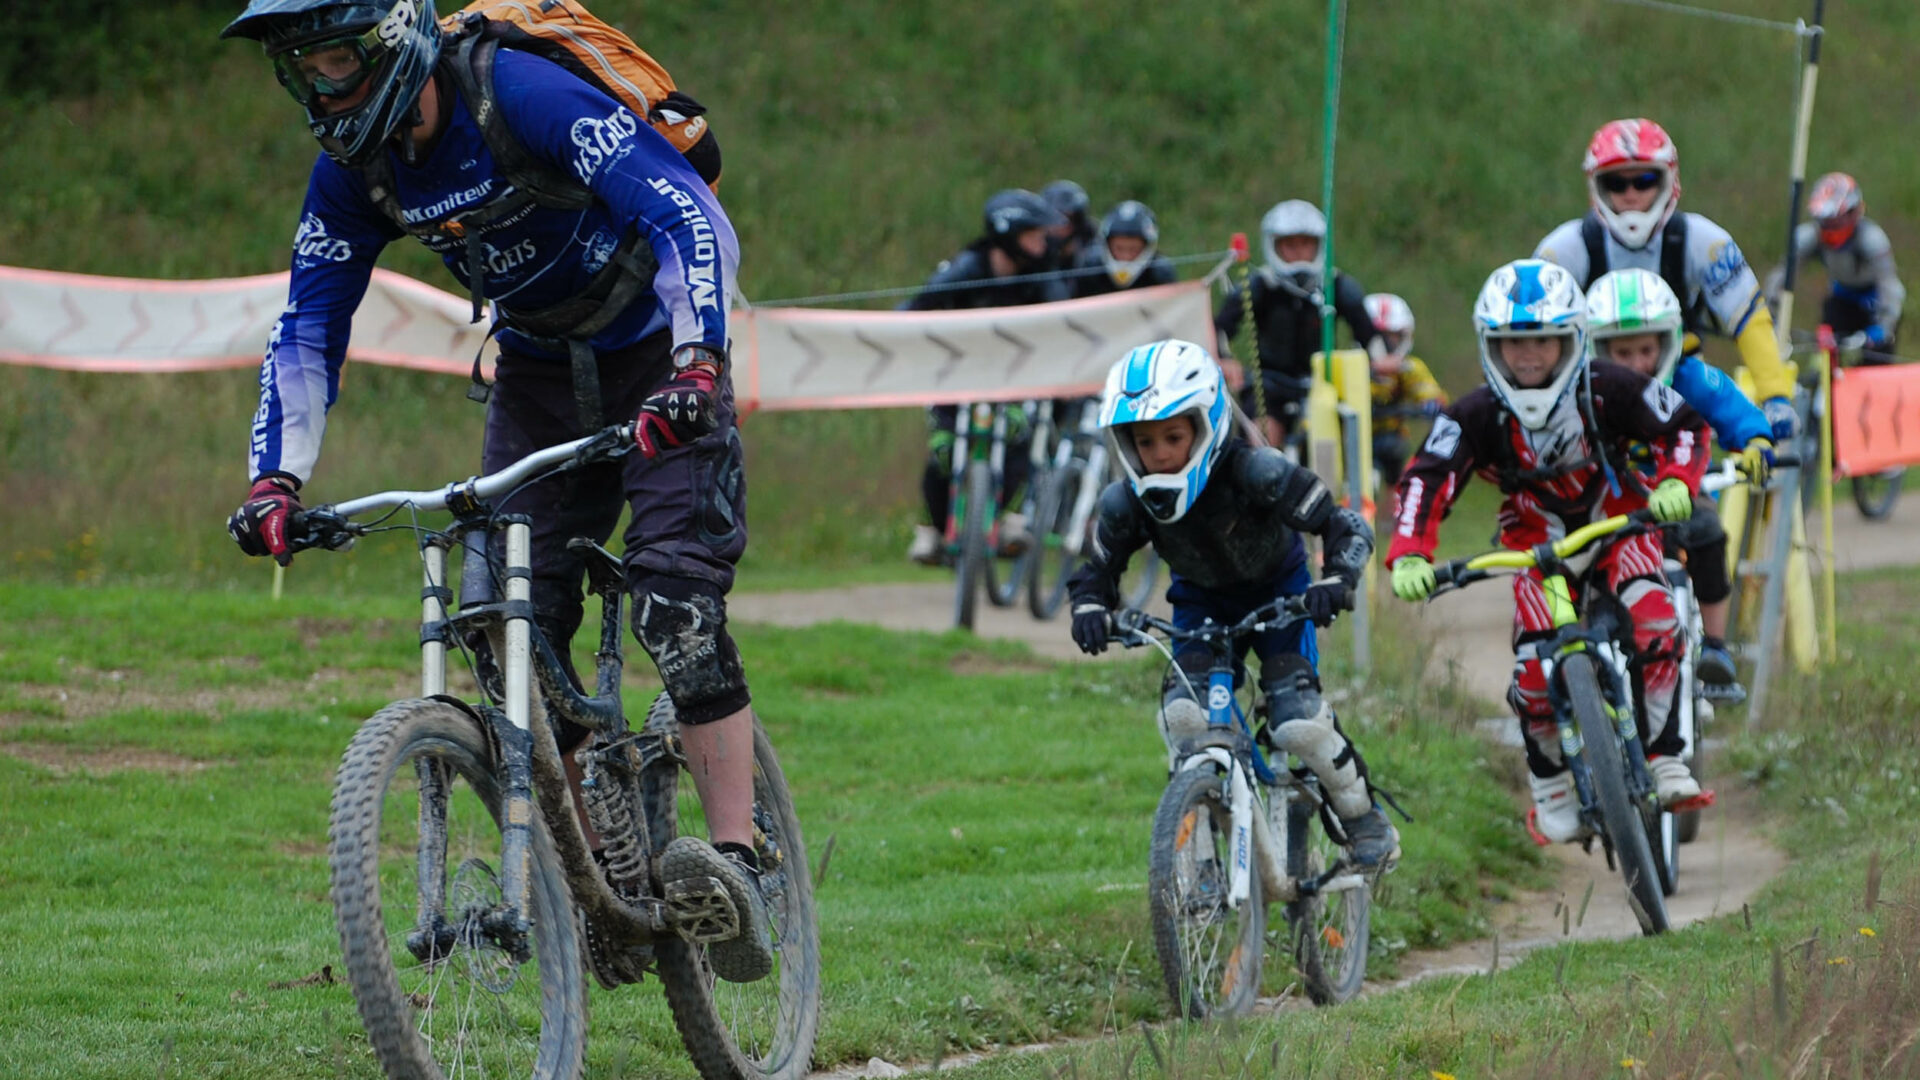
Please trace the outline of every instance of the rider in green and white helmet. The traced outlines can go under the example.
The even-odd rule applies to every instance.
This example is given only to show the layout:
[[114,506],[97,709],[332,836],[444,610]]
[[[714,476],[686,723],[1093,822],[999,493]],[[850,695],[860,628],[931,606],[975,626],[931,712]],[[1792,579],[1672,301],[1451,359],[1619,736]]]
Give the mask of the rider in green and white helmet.
[[[1595,360],[1621,364],[1668,385],[1707,420],[1718,443],[1741,456],[1750,477],[1763,484],[1770,459],[1771,428],[1762,410],[1749,400],[1729,378],[1694,355],[1683,355],[1683,311],[1674,292],[1658,274],[1643,268],[1610,272],[1596,281],[1587,296],[1588,345]],[[1731,588],[1726,556],[1727,538],[1711,498],[1696,496],[1694,514],[1674,538],[1688,552],[1688,568],[1702,612],[1703,644],[1695,663],[1696,673],[1709,686],[1732,686],[1736,679],[1734,663],[1725,643]]]

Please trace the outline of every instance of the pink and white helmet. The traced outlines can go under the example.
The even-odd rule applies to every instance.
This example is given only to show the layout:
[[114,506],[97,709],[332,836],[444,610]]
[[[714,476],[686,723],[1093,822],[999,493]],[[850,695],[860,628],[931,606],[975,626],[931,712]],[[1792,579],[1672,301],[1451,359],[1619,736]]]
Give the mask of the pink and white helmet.
[[1841,248],[1851,238],[1863,213],[1863,196],[1855,179],[1846,173],[1833,172],[1820,177],[1814,185],[1808,200],[1808,211],[1818,227],[1821,243],[1831,249]]
[[[1681,190],[1676,146],[1661,126],[1646,118],[1613,120],[1600,128],[1591,138],[1583,163],[1593,207],[1615,239],[1627,248],[1637,250],[1646,246],[1676,210]],[[1660,194],[1645,211],[1615,212],[1605,184],[1640,186],[1638,177],[1653,173]],[[1602,181],[1608,174],[1620,178]]]
[[1383,334],[1395,335],[1397,342],[1383,358],[1398,363],[1411,353],[1415,320],[1410,307],[1404,299],[1396,294],[1375,293],[1364,297],[1363,306],[1374,326]]

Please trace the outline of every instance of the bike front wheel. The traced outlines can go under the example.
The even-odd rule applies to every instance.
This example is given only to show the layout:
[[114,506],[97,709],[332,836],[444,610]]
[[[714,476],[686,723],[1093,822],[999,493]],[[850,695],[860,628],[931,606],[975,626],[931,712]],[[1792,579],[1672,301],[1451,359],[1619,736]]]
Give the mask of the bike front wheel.
[[[798,819],[775,750],[756,720],[754,726],[754,837],[761,868],[760,881],[774,946],[773,972],[752,984],[719,981],[707,961],[707,948],[670,935],[657,945],[660,978],[676,1025],[697,1070],[705,1080],[801,1080],[808,1075],[819,1019],[821,965],[811,877]],[[691,777],[668,761],[642,775],[643,796],[655,852],[662,850],[679,834],[705,836],[705,820]],[[656,699],[647,721],[647,729],[677,736],[678,726],[670,700],[663,694]]]
[[1900,496],[1905,471],[1905,467],[1897,467],[1879,472],[1850,478],[1854,501],[1862,515],[1871,520],[1885,520],[1891,516]]
[[1149,899],[1155,945],[1168,992],[1181,1016],[1193,1019],[1244,1015],[1258,999],[1264,948],[1265,908],[1258,874],[1250,874],[1248,897],[1237,905],[1229,901],[1232,823],[1227,776],[1205,764],[1176,773],[1162,798],[1154,819],[1149,861]]
[[495,866],[500,866],[502,789],[487,736],[477,719],[451,703],[412,699],[389,705],[363,724],[348,747],[336,778],[329,832],[331,890],[347,975],[372,1048],[388,1078],[426,1080],[473,1075],[571,1080],[582,1070],[587,1023],[587,998],[578,920],[554,845],[539,814],[532,816],[528,881],[530,930],[518,937],[500,926],[505,903]]
[[[1337,1004],[1356,996],[1364,983],[1370,939],[1371,885],[1365,875],[1346,875],[1354,879],[1290,902],[1285,908],[1298,969],[1309,998],[1317,1005]],[[1345,854],[1326,832],[1310,799],[1288,798],[1286,851],[1288,875],[1296,882],[1315,880]]]
[[1040,490],[1033,522],[1036,556],[1028,581],[1028,607],[1033,617],[1040,620],[1050,620],[1064,603],[1076,557],[1068,536],[1085,468],[1076,460],[1051,473]]
[[963,516],[959,524],[960,543],[957,559],[955,626],[969,630],[974,629],[979,596],[990,556],[987,550],[987,524],[993,512],[993,501],[991,475],[986,463],[977,461],[968,466],[965,476],[964,502],[959,509]]
[[[1628,790],[1627,769],[1621,743],[1588,655],[1576,654],[1565,657],[1558,666],[1578,730],[1584,738],[1585,753],[1605,831],[1628,889],[1629,902],[1645,935],[1660,934],[1669,928],[1662,884],[1663,874],[1649,840],[1652,832],[1645,814]],[[1650,809],[1658,816],[1657,806]]]

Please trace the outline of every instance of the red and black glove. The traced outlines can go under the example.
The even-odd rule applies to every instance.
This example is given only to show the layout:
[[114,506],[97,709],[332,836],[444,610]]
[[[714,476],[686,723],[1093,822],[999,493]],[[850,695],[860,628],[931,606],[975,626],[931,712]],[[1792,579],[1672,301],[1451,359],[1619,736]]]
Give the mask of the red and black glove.
[[644,400],[635,424],[635,440],[644,456],[654,458],[664,451],[687,444],[717,429],[718,383],[724,374],[725,357],[716,350],[700,345],[686,345],[675,351],[673,358],[675,373],[669,381]]
[[298,496],[299,481],[292,476],[281,473],[268,473],[255,481],[245,502],[230,516],[227,527],[230,535],[245,554],[252,556],[272,556],[282,567],[291,563],[292,555],[289,549],[288,534],[290,516],[303,508]]

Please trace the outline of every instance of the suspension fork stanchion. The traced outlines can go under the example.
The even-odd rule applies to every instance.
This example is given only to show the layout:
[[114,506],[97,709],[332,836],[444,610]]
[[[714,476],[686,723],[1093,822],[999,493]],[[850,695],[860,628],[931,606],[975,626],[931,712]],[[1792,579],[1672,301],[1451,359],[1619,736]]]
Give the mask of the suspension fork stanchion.
[[531,641],[533,608],[531,598],[531,527],[525,515],[502,515],[506,536],[503,681],[505,692],[504,710],[509,729],[499,732],[505,788],[500,825],[502,834],[501,881],[504,909],[494,915],[500,921],[487,928],[524,948],[525,934],[530,926],[530,836],[534,810],[532,790],[532,716]]
[[964,524],[961,520],[963,510],[970,511],[966,504],[966,475],[969,468],[971,451],[969,433],[971,428],[973,407],[969,402],[956,405],[952,445],[950,449],[950,490],[948,522],[946,531],[949,537],[958,538],[964,534]]
[[[417,916],[415,929],[406,940],[410,953],[423,962],[445,954],[451,946],[444,914],[446,878],[447,816],[451,772],[444,762],[425,754],[415,759],[414,766],[419,788],[416,890]],[[452,540],[442,534],[430,534],[422,544],[423,572],[421,641],[422,659],[422,697],[432,697],[445,694],[447,641],[450,629],[445,618],[451,595],[446,583],[447,553]]]

